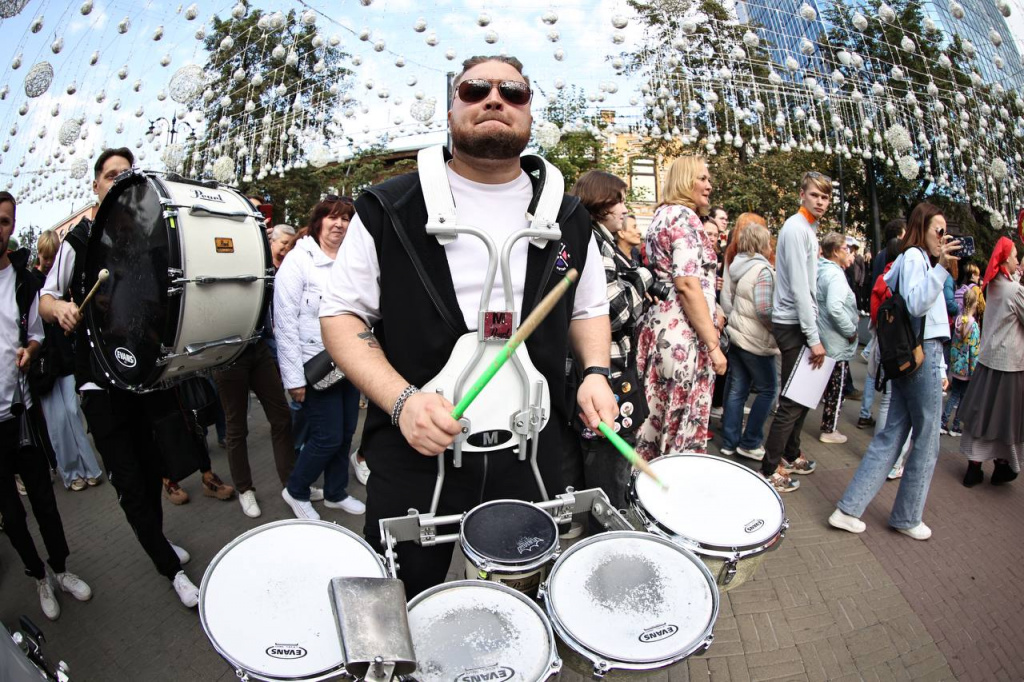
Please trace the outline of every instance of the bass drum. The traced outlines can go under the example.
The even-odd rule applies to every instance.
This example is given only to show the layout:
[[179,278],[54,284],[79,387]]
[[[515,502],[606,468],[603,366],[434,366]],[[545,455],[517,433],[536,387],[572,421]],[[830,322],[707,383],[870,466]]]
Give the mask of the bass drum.
[[271,295],[273,268],[261,214],[238,192],[226,186],[205,184],[143,171],[132,171],[119,176],[100,206],[90,236],[85,272],[87,292],[94,285],[102,268],[110,272],[85,314],[95,373],[119,388],[140,393],[161,388],[206,369],[232,362],[259,333]]

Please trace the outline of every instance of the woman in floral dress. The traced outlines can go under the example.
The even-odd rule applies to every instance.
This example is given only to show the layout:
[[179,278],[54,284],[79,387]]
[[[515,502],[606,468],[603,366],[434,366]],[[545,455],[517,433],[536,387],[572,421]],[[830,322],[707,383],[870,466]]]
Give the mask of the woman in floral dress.
[[717,258],[711,241],[703,230],[700,215],[708,210],[712,187],[706,162],[698,157],[681,157],[668,168],[663,201],[656,211],[646,237],[647,253],[651,270],[657,280],[672,284],[677,294],[652,306],[640,321],[637,344],[637,369],[644,383],[651,414],[639,433],[636,449],[647,460],[673,452],[705,452],[715,374],[725,374],[726,358],[718,343],[725,318],[716,308],[715,291]]

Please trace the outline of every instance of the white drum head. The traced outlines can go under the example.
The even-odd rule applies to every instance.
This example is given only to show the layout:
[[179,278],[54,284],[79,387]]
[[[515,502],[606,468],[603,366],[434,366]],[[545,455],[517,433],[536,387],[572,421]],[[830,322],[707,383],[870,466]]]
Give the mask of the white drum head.
[[502,682],[532,682],[545,679],[552,673],[552,661],[555,656],[553,634],[543,612],[525,596],[501,585],[479,581],[459,581],[438,586],[418,595],[409,604],[409,624],[418,667],[413,676],[419,682],[473,682],[477,680],[496,680]]
[[635,493],[643,509],[663,527],[678,535],[696,541],[703,547],[718,549],[738,549],[762,546],[768,543],[780,533],[784,522],[784,508],[780,498],[768,482],[746,467],[709,455],[670,455],[651,461],[650,465],[660,480],[668,486],[668,490],[662,489],[646,475],[635,478]]
[[702,564],[694,555],[666,540],[648,534],[626,531],[596,535],[572,547],[556,563],[549,578],[546,596],[548,612],[560,633],[612,663],[651,664],[678,659],[696,651],[710,634],[718,609],[717,591]]
[[264,525],[242,535],[223,549],[211,563],[203,579],[199,607],[203,627],[217,651],[238,668],[261,680],[314,680],[343,667],[343,657],[328,591],[330,580],[336,576],[386,578],[382,564],[368,544],[347,529],[326,522],[289,520]]

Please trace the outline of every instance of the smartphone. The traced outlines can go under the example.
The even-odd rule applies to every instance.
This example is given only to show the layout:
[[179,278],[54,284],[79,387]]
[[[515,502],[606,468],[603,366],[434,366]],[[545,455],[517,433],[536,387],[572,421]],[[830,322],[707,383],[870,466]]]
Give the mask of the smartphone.
[[960,248],[956,255],[960,260],[971,258],[975,253],[975,241],[973,236],[963,235],[956,238],[960,241]]

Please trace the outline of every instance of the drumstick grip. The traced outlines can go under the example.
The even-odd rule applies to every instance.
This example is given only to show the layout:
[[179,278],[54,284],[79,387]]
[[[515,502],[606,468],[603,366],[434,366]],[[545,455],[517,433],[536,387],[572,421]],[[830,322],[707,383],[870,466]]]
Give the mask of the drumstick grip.
[[578,277],[577,269],[570,269],[561,281],[554,286],[524,321],[490,364],[471,386],[453,410],[452,417],[456,420],[461,419],[468,407],[516,350],[530,335],[549,313]]
[[[109,276],[109,270],[104,268],[99,271],[97,280],[86,296],[82,303],[78,308],[79,315],[82,314],[86,306],[97,292],[101,284],[107,280]],[[70,330],[65,330],[65,336],[70,336],[75,327]]]
[[659,479],[650,466],[638,453],[607,424],[603,421],[599,423],[598,429],[609,441],[632,465],[643,473],[647,475],[661,487],[667,490],[667,486]]

